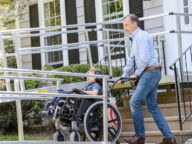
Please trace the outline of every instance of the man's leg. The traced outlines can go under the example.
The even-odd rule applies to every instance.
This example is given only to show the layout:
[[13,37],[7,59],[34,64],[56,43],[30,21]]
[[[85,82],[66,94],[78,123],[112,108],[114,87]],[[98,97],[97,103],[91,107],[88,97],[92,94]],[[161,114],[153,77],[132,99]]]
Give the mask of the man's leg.
[[157,104],[157,91],[158,83],[155,87],[146,98],[146,107],[148,111],[152,114],[153,118],[157,125],[159,129],[162,133],[164,136],[164,138],[172,138],[173,136],[173,134],[172,134],[166,121],[159,108]]
[[138,84],[136,88],[135,92],[131,98],[130,102],[130,106],[132,114],[136,136],[145,137],[144,119],[143,114],[142,107],[142,103],[145,99],[148,94],[152,91],[153,87],[154,81],[150,72],[149,71],[145,71],[140,77]]

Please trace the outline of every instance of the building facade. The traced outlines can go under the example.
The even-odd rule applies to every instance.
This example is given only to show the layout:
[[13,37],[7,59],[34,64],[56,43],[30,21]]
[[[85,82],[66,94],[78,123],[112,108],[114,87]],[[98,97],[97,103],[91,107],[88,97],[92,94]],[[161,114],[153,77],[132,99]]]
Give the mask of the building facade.
[[[29,5],[22,11],[22,19],[16,20],[15,25],[16,28],[52,27],[56,26],[78,24],[101,22],[109,21],[121,18],[130,13],[134,13],[139,17],[144,17],[167,12],[171,12],[192,13],[192,0],[121,0],[30,0]],[[82,49],[77,49],[45,53],[41,54],[26,55],[22,57],[23,68],[32,69],[41,69],[46,63],[55,67],[55,68],[60,66],[78,63],[87,63],[88,61],[86,48]],[[182,48],[178,50],[178,38],[176,34],[167,34],[155,37],[154,38],[154,44],[159,56],[159,60],[163,68],[163,74],[168,75],[173,74],[169,67],[178,56],[188,47],[192,44],[190,34],[182,34]],[[57,35],[46,37],[40,37],[24,38],[20,40],[20,48],[52,45],[85,42],[87,41],[85,33],[81,33],[76,33]],[[168,30],[177,30],[176,16],[166,16],[148,20],[141,22],[140,27],[152,34]],[[104,51],[102,47],[92,47],[91,50],[93,61],[95,63],[104,56]],[[186,17],[181,17],[181,24],[182,30],[192,31],[192,17],[184,16]],[[89,40],[103,40],[102,33],[101,31],[95,32],[94,31],[89,33]],[[111,33],[109,37],[114,38],[124,37],[126,34]],[[125,49],[123,54],[125,58],[123,63],[130,57]],[[118,24],[113,27],[118,27],[118,29],[123,29],[123,24]],[[63,31],[70,30],[76,30],[78,28],[70,28],[66,29],[62,29]],[[89,28],[81,26],[78,30],[82,30]],[[92,28],[101,28],[101,26],[96,26]]]

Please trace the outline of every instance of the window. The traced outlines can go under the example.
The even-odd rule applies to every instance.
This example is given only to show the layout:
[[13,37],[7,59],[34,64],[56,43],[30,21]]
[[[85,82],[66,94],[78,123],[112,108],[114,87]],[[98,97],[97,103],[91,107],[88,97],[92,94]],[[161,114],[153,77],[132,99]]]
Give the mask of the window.
[[123,17],[123,4],[122,0],[103,0],[103,9],[104,21],[112,20],[113,19],[117,19]]
[[[188,15],[189,11],[189,0],[183,0],[184,9],[184,13],[187,13]],[[184,22],[185,24],[189,24],[190,23],[190,19],[189,16],[184,16]]]
[[45,25],[46,27],[53,26],[60,26],[61,24],[60,8],[60,0],[55,0],[53,1],[49,1],[51,2],[44,3],[44,11],[45,21]]
[[[46,27],[56,26],[60,26],[61,24],[60,6],[60,0],[54,0],[46,3],[44,3],[44,22]],[[47,62],[55,67],[57,67],[63,63],[63,60],[62,51],[58,51],[54,52],[48,52],[46,56],[47,56]],[[58,45],[62,44],[61,36],[60,34],[58,35],[50,36],[45,38],[45,45],[49,46],[52,45]],[[51,31],[50,30],[46,32],[54,32],[53,30]],[[61,30],[56,30],[59,31]]]
[[[123,0],[103,0],[102,3],[103,9],[103,13],[104,21],[108,21],[120,18],[124,17],[123,16]],[[116,46],[117,47],[112,47],[110,48],[114,50],[111,53],[112,65],[115,65],[117,63],[118,66],[122,66],[122,62],[124,66],[125,64],[125,48],[123,48]],[[124,37],[124,33],[121,32],[109,31],[109,39],[121,38]],[[105,28],[110,29],[123,29],[123,24],[111,24],[109,25],[105,25]],[[123,40],[121,43],[117,42],[111,42],[110,44],[114,45],[118,44],[119,45],[124,45],[124,44]],[[105,53],[107,53],[106,50]]]

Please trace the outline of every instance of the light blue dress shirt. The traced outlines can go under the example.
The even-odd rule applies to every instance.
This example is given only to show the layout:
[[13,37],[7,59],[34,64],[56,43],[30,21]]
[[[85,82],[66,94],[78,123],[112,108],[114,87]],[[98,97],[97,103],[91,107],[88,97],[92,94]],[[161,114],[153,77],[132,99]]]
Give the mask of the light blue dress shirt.
[[153,40],[151,36],[147,32],[142,30],[139,27],[133,31],[131,35],[132,35],[132,42],[130,60],[129,58],[128,62],[123,71],[123,73],[122,77],[128,77],[128,74],[130,71],[134,66],[134,58],[135,60],[136,69],[135,74],[139,76],[143,72],[146,67],[160,67],[160,65],[158,61],[158,56],[156,51],[153,45]]

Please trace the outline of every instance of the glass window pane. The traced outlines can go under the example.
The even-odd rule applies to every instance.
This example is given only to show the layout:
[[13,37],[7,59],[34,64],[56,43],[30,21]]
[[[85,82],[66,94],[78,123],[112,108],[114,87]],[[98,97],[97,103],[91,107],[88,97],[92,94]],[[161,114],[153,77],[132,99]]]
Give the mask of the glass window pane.
[[110,14],[117,12],[116,11],[115,6],[115,2],[111,2],[110,5]]
[[45,3],[44,6],[44,15],[45,19],[49,18],[49,7],[48,3]]
[[55,10],[54,5],[54,1],[53,1],[49,3],[50,13],[50,17],[55,17]]
[[189,16],[185,16],[184,18],[185,24],[189,24]]
[[45,26],[48,27],[50,26],[50,20],[49,19],[45,19]]
[[108,14],[109,14],[108,4],[104,4],[103,7],[103,12],[104,16]]
[[60,0],[55,0],[55,3],[56,7],[55,5],[56,11],[56,16],[60,15]]
[[63,54],[61,50],[60,52],[60,59],[62,62],[63,58]]
[[123,11],[123,5],[122,0],[118,0],[117,5],[117,10],[118,12]]
[[56,25],[59,26],[61,25],[61,19],[59,15],[57,18],[56,16]]
[[[189,16],[185,16],[184,18],[185,24],[189,24]],[[189,13],[189,8],[187,7],[185,8],[184,9],[184,13]]]
[[189,13],[189,10],[187,6],[185,9],[184,7],[184,13]]
[[55,26],[56,25],[55,22],[55,18],[52,18],[51,21],[51,26]]
[[188,6],[188,0],[184,0],[184,6]]

